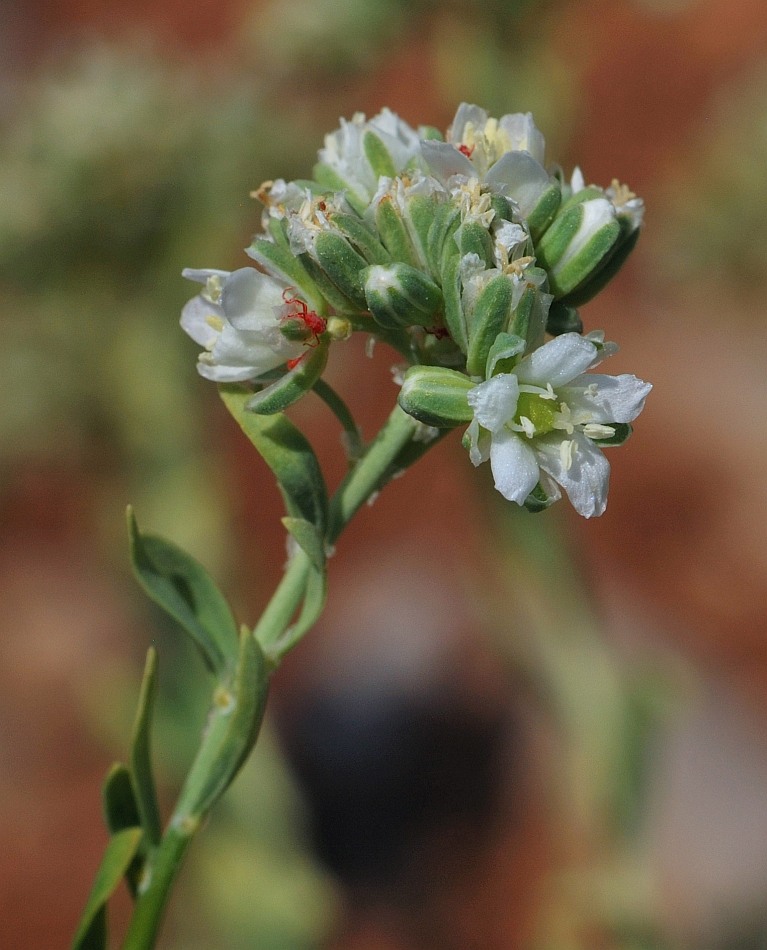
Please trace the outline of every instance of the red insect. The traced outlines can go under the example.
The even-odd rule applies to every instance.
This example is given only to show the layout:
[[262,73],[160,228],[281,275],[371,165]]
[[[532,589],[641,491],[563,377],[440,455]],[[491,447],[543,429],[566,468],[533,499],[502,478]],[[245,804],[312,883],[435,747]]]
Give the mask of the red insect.
[[[281,319],[284,321],[297,320],[304,324],[309,333],[309,338],[304,341],[305,345],[313,348],[319,344],[319,336],[326,330],[327,322],[314,311],[309,309],[305,302],[291,293],[294,288],[290,287],[283,290],[282,296],[286,306],[286,310]],[[290,371],[303,359],[306,353],[298,357],[287,361],[287,367]]]
[[475,148],[475,146],[468,146],[465,144],[461,144],[457,149],[468,158],[472,158],[471,157]]

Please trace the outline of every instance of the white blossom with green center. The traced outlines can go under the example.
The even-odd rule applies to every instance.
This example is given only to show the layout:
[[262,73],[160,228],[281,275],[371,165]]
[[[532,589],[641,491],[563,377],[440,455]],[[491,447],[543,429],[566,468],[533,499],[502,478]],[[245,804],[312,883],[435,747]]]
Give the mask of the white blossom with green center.
[[611,376],[586,372],[606,355],[593,341],[574,333],[566,333],[544,344],[520,360],[511,372],[500,373],[471,389],[466,396],[475,416],[468,429],[471,461],[476,465],[490,459],[496,487],[505,498],[522,505],[539,483],[549,498],[560,498],[559,486],[564,489],[575,509],[586,518],[601,515],[606,508],[610,466],[596,442],[614,437],[616,424],[631,423],[641,411],[651,386],[632,375]]

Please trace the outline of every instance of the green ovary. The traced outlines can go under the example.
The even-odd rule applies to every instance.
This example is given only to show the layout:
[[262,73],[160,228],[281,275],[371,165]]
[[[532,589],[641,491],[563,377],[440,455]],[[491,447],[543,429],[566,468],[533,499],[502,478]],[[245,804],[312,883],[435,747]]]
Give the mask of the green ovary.
[[555,417],[559,411],[559,406],[557,401],[550,398],[542,398],[539,394],[523,392],[519,394],[515,421],[519,422],[523,416],[529,419],[533,424],[536,434],[544,434],[553,430]]

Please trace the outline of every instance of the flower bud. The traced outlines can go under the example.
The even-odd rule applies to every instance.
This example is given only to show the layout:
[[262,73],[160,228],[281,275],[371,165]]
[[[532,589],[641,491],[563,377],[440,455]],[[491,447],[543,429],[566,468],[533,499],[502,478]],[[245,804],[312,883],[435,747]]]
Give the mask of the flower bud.
[[364,292],[369,310],[380,325],[389,328],[407,327],[416,324],[423,326],[433,326],[436,315],[442,307],[443,301],[442,294],[438,286],[419,270],[404,263],[396,263],[389,265],[376,265],[369,267],[365,273]]
[[349,241],[355,250],[370,264],[385,264],[391,262],[391,256],[378,239],[377,235],[357,215],[335,212],[327,216],[331,225],[343,234]]
[[398,400],[400,407],[406,412],[423,423],[440,428],[449,428],[470,422],[473,416],[473,412],[467,401],[466,395],[475,385],[467,376],[459,372],[445,368],[432,366],[413,366],[406,372]]
[[621,232],[621,227],[615,216],[615,209],[607,198],[593,198],[571,206],[557,216],[536,246],[536,254],[539,262],[548,272],[550,289],[556,298],[562,298],[583,285],[595,274],[617,242]]
[[406,224],[399,208],[390,195],[384,194],[378,202],[375,208],[374,217],[376,228],[379,234],[381,241],[394,260],[417,266],[419,262],[418,256]]
[[471,313],[468,317],[468,327],[469,343],[467,355],[467,373],[471,376],[483,376],[488,353],[497,336],[505,329],[511,315],[511,310],[514,294],[514,279],[509,275],[499,273],[487,281],[477,296]]

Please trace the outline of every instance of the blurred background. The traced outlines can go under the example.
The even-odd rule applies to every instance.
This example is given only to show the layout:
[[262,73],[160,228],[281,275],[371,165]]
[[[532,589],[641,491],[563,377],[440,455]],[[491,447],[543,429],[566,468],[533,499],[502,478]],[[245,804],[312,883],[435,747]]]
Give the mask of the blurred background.
[[[261,210],[248,194],[266,178],[304,176],[338,117],[390,107],[411,123],[446,127],[461,99],[495,113],[531,110],[547,139],[547,156],[605,186],[616,176],[647,200],[646,232],[624,273],[582,312],[587,329],[603,327],[622,347],[609,372],[632,372],[656,385],[631,442],[614,455],[609,512],[597,522],[582,522],[562,505],[538,517],[509,509],[451,436],[356,518],[331,565],[331,598],[320,626],[285,663],[274,684],[270,718],[255,755],[191,852],[162,940],[164,950],[641,950],[756,950],[767,947],[767,516],[764,485],[767,435],[756,410],[767,397],[767,7],[762,0],[208,0],[195,4],[73,0],[4,0],[0,36],[0,279],[4,302],[0,365],[0,824],[0,946],[49,948],[68,945],[104,846],[98,787],[111,762],[126,752],[145,648],[159,644],[162,681],[156,760],[168,803],[202,724],[206,681],[182,638],[146,602],[129,574],[123,510],[131,502],[143,527],[168,536],[200,557],[230,595],[240,620],[253,623],[279,577],[284,552],[280,501],[267,472],[194,369],[196,346],[177,329],[178,313],[195,289],[180,278],[181,267],[241,267]],[[328,378],[355,407],[365,434],[372,437],[395,397],[384,346],[368,361],[356,340],[334,349]],[[336,426],[320,403],[307,399],[293,413],[336,480],[344,471]],[[117,933],[128,909],[124,895],[112,910]]]

